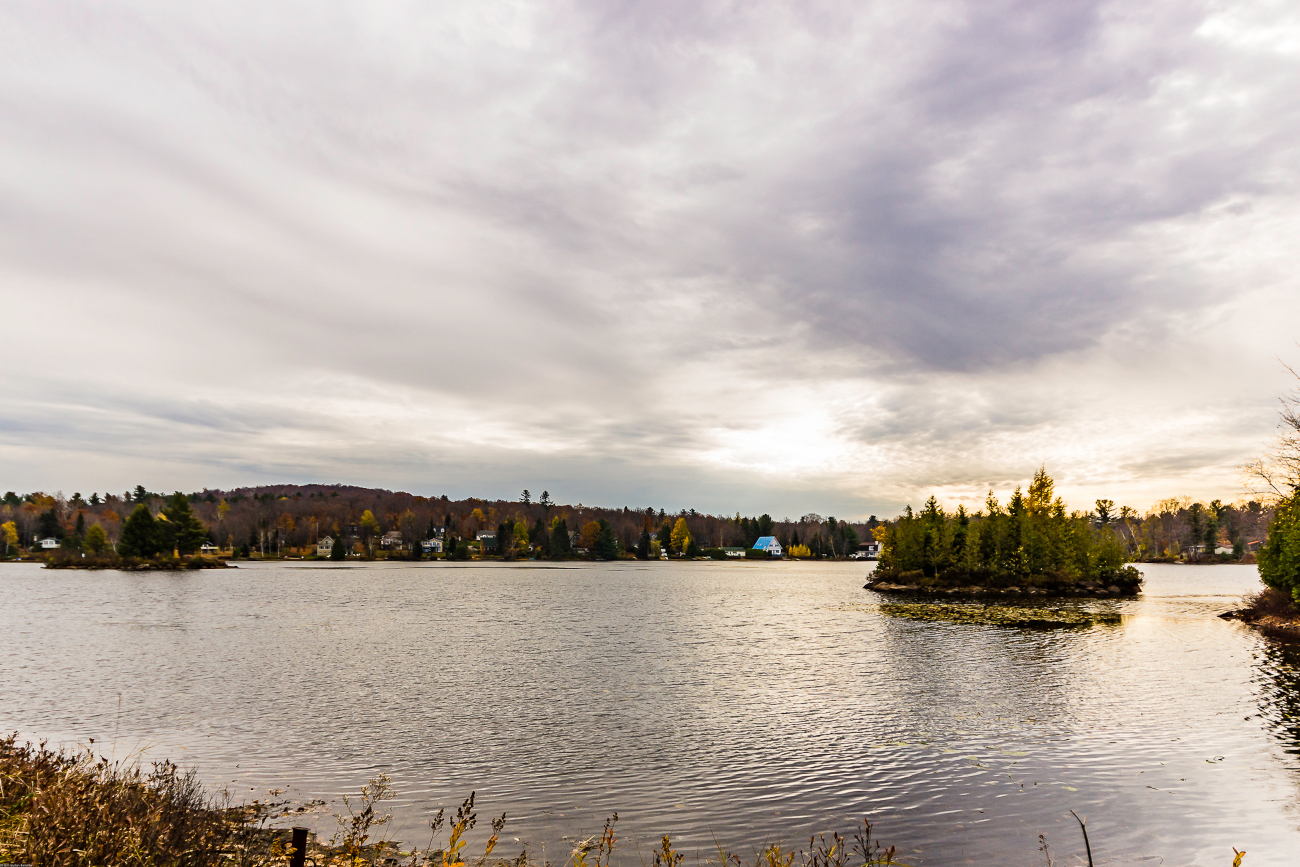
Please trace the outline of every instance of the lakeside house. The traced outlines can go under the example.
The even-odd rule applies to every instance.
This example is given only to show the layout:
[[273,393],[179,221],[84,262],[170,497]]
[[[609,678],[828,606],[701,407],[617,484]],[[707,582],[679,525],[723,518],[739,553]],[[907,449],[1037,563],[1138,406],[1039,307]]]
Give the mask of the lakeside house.
[[744,558],[748,549],[741,547],[724,547],[721,549],[726,557]]
[[775,536],[763,536],[758,539],[752,547],[755,550],[765,550],[771,557],[783,557],[783,549],[780,543]]
[[327,557],[331,556],[334,543],[334,539],[328,535],[317,540],[316,551],[318,557]]
[[380,542],[381,546],[385,548],[400,548],[402,540],[401,532],[394,530],[385,533]]
[[443,553],[443,540],[440,538],[431,538],[422,541],[420,544],[423,553],[427,555],[436,553],[440,554]]
[[881,548],[881,543],[875,540],[870,542],[864,542],[859,544],[857,552],[850,556],[855,559],[874,560],[878,560]]
[[209,542],[205,542],[200,547],[199,552],[203,555],[214,555],[219,553],[219,547]]
[[49,537],[38,540],[37,544],[43,549],[48,550],[53,549],[57,549],[60,545],[59,541],[52,537]]
[[485,554],[490,551],[495,551],[497,548],[497,533],[484,531],[476,533],[475,541],[479,543],[480,551]]

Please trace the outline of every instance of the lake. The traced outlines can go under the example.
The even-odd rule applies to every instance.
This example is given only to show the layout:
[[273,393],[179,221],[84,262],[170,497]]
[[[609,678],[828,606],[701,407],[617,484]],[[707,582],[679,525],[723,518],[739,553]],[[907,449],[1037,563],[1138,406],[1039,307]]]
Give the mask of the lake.
[[[846,830],[863,817],[912,864],[1043,864],[1037,837],[1045,834],[1060,864],[1083,850],[1071,809],[1086,817],[1097,864],[1230,865],[1233,846],[1248,851],[1245,866],[1292,862],[1300,842],[1300,650],[1215,616],[1258,585],[1254,567],[1153,565],[1140,598],[1060,603],[1122,614],[1120,625],[1041,630],[899,620],[879,611],[883,597],[862,589],[869,563],[615,563],[537,564],[240,563],[240,569],[169,574],[47,571],[23,563],[1,566],[0,729],[29,738],[174,759],[245,798],[290,785],[290,797],[335,799],[382,772],[393,776],[395,836],[424,845],[428,813],[477,791],[481,832],[490,814],[508,813],[505,855],[525,844],[559,865],[568,854],[563,838],[594,833],[615,810],[627,855],[669,833],[689,853],[711,849],[714,839],[743,853],[777,837],[800,845],[815,831]],[[309,822],[328,836],[334,820],[320,813]]]

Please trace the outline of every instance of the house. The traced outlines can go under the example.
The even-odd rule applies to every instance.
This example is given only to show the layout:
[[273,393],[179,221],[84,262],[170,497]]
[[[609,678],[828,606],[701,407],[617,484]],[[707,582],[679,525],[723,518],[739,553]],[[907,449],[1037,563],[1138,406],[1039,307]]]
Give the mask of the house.
[[395,530],[385,533],[380,542],[381,546],[385,548],[400,548],[402,540],[401,533]]
[[217,554],[220,549],[215,545],[210,542],[206,542],[201,545],[199,550],[200,554],[209,556]]
[[745,558],[747,549],[740,547],[723,547],[722,550],[726,557]]
[[316,552],[318,557],[330,557],[334,544],[334,539],[328,535],[319,539],[316,545]]
[[432,538],[424,540],[420,543],[423,554],[444,553],[443,540],[440,538]]
[[753,550],[765,550],[771,557],[783,557],[783,548],[775,536],[763,536],[758,539],[752,547]]
[[854,554],[850,555],[851,559],[871,560],[875,560],[879,559],[881,544],[877,541],[859,543],[858,549]]
[[480,550],[483,554],[489,551],[495,551],[497,547],[497,534],[494,532],[478,532],[475,537],[480,546]]
[[1231,546],[1223,546],[1221,545],[1215,548],[1215,554],[1219,556],[1226,555],[1232,555],[1235,549]]
[[50,537],[42,539],[38,540],[37,544],[43,549],[47,550],[56,549],[61,545],[57,539]]

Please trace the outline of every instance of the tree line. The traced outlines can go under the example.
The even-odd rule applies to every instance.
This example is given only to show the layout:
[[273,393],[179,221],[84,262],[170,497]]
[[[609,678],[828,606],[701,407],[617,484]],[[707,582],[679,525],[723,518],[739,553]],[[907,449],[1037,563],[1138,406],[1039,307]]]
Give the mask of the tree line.
[[[536,499],[526,490],[518,500],[454,499],[340,485],[282,485],[161,495],[140,485],[128,492],[92,496],[7,492],[0,504],[0,541],[7,556],[31,548],[41,539],[54,538],[63,549],[92,551],[119,549],[124,532],[129,550],[168,552],[181,548],[168,538],[176,523],[169,515],[184,501],[194,522],[182,535],[183,553],[204,542],[238,555],[276,556],[309,551],[326,535],[343,543],[339,554],[417,556],[419,542],[438,535],[449,556],[468,557],[483,533],[495,535],[494,551],[499,556],[569,557],[579,548],[602,557],[630,555],[646,558],[708,555],[726,547],[750,548],[762,536],[775,536],[788,554],[840,560],[875,539],[875,530],[915,519],[910,509],[893,521],[845,521],[810,513],[798,519],[700,513],[691,509],[671,513],[656,508],[607,508],[556,503],[546,490]],[[1217,500],[1207,504],[1185,497],[1162,500],[1143,516],[1110,500],[1098,500],[1086,518],[1096,527],[1108,527],[1117,535],[1129,559],[1249,560],[1267,536],[1274,510],[1262,498],[1226,505]],[[144,523],[143,506],[160,528],[156,545],[125,529],[131,519]],[[401,541],[385,543],[385,536],[394,532]]]
[[[436,536],[444,545],[445,556],[464,557],[483,548],[479,535],[490,534],[492,553],[507,558],[523,556],[569,557],[578,549],[606,558],[621,556],[693,556],[727,547],[751,547],[762,536],[776,536],[786,550],[794,548],[806,556],[842,558],[851,554],[880,522],[873,516],[865,522],[839,521],[810,513],[798,519],[777,520],[769,516],[711,515],[689,508],[670,513],[662,508],[611,508],[557,503],[546,490],[536,499],[526,489],[517,501],[438,497],[343,485],[284,485],[163,495],[140,485],[121,494],[6,494],[0,505],[6,555],[33,548],[40,539],[55,539],[61,548],[76,551],[122,550],[190,553],[196,540],[239,555],[277,556],[314,550],[317,541],[327,536],[341,543],[339,554],[420,556],[419,543]],[[188,508],[187,528],[179,545],[169,538],[178,519],[171,517],[183,501]],[[152,531],[146,527],[145,510],[154,522]]]

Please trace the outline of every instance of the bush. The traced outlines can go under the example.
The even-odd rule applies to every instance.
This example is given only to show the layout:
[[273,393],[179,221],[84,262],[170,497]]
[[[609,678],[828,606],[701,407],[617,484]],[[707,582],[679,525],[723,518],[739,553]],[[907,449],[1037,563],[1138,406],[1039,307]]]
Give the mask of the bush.
[[1244,599],[1245,607],[1239,614],[1248,621],[1269,617],[1292,619],[1300,615],[1300,610],[1292,597],[1283,591],[1272,588],[1265,589]]
[[1262,583],[1300,603],[1300,501],[1300,495],[1294,495],[1278,503],[1268,533],[1268,540],[1258,553],[1258,568]]

